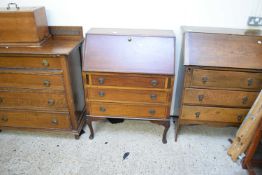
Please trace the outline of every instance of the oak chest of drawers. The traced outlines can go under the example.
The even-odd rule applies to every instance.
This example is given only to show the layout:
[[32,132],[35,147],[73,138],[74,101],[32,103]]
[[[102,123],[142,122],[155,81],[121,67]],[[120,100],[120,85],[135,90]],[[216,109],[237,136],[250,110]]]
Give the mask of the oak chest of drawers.
[[165,31],[121,29],[92,29],[86,34],[85,47],[85,51],[83,63],[83,77],[84,83],[88,117],[88,125],[91,132],[90,139],[94,138],[94,132],[92,126],[92,121],[107,118],[116,118],[135,119],[148,120],[165,126],[162,142],[166,144],[166,136],[169,126],[170,107],[171,103],[174,78],[174,66],[175,44],[175,39],[172,31]]
[[241,30],[209,28],[185,27],[183,46],[184,66],[184,85],[180,116],[176,128],[176,140],[178,130],[181,125],[190,124],[204,124],[219,125],[223,126],[228,125],[239,125],[247,114],[262,87],[262,37],[259,31],[257,33]]
[[50,27],[50,31],[55,34],[40,47],[0,47],[0,130],[11,129],[36,130],[47,131],[54,131],[65,132],[74,134],[76,138],[79,138],[80,133],[85,123],[84,106],[84,92],[82,83],[81,68],[80,48],[82,40],[82,28],[78,27]]

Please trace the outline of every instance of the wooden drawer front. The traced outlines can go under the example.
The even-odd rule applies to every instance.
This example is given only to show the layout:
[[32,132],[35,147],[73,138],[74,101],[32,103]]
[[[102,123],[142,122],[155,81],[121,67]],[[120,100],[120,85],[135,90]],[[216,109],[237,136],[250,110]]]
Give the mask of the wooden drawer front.
[[62,68],[61,63],[61,58],[44,58],[38,57],[40,58],[34,57],[0,57],[0,68],[35,68],[54,69],[60,69]]
[[0,127],[15,127],[32,128],[36,128],[57,129],[69,129],[71,128],[68,114],[52,113],[35,112],[13,111],[0,111]]
[[247,114],[249,110],[250,109],[231,108],[223,108],[211,107],[191,106],[183,106],[181,118],[183,120],[203,121],[214,122],[220,122],[237,123],[241,123],[244,118]]
[[207,105],[227,106],[236,107],[251,107],[253,104],[255,100],[258,95],[258,92],[252,92],[236,91],[220,90],[196,89],[190,88],[186,88],[185,91],[183,103],[186,104]]
[[8,73],[2,73],[4,74],[0,74],[0,87],[4,87],[21,88],[40,89],[47,89],[60,90],[64,90],[63,81],[63,77],[60,75],[44,75],[28,74]]
[[90,114],[96,116],[112,116],[138,118],[167,118],[167,108],[166,106],[156,105],[139,105],[131,104],[111,103],[107,103],[91,102],[90,105]]
[[165,77],[156,77],[152,76],[148,77],[131,75],[122,75],[120,74],[116,75],[102,74],[96,75],[98,74],[92,74],[91,77],[92,81],[92,85],[105,86],[109,86],[128,87],[132,87],[151,88],[165,88],[165,84],[167,80],[167,78]]
[[88,99],[91,100],[100,100],[117,101],[136,102],[140,102],[159,103],[168,103],[169,92],[159,91],[142,90],[122,89],[102,88],[86,88],[86,92],[88,95]]
[[253,89],[260,90],[262,87],[262,73],[256,73],[240,72],[226,71],[206,70],[194,69],[193,71],[193,75],[191,83],[191,86],[200,87],[206,87],[227,88],[236,88]]
[[53,94],[49,93],[21,92],[6,92],[0,91],[0,107],[9,108],[30,108],[28,109],[37,108],[57,109],[61,109],[65,110],[67,109],[67,105],[65,97],[66,96],[62,93]]

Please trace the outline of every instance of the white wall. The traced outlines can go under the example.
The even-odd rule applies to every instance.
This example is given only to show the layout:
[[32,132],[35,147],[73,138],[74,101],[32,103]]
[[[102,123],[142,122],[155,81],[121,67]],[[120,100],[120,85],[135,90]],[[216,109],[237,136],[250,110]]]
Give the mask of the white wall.
[[[240,28],[246,28],[247,18],[251,15],[258,15],[262,16],[262,0],[11,0],[21,6],[45,6],[46,8],[49,25],[76,25],[83,26],[85,32],[92,27],[106,27],[129,28],[141,28],[164,29],[170,29],[174,30],[177,36],[177,63],[180,54],[181,38],[180,25],[205,26]],[[5,7],[10,0],[0,0],[0,7]],[[175,115],[178,111],[176,105]]]

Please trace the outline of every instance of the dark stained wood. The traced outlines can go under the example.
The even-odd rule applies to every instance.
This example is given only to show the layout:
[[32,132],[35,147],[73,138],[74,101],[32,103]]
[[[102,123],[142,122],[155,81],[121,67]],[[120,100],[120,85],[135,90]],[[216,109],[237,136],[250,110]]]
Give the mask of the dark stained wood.
[[0,41],[1,45],[5,45],[12,44],[19,45],[19,43],[28,43],[29,45],[35,43],[35,44],[39,43],[45,39],[49,37],[49,33],[47,24],[47,20],[46,16],[45,9],[44,7],[40,7],[24,8],[23,7],[18,10],[15,8],[10,8],[12,9],[8,10],[5,8],[1,8],[0,11]]
[[186,49],[184,53],[185,57],[185,65],[205,66],[224,67],[233,68],[256,69],[262,69],[262,36],[244,36],[224,34],[219,34],[199,33],[189,32],[185,34],[185,43]]
[[[0,109],[0,113],[3,119],[0,125],[0,129],[35,130],[65,132],[74,134],[76,139],[78,139],[85,124],[85,109],[84,92],[81,73],[81,57],[82,27],[50,27],[52,36],[40,47],[18,47],[0,48],[0,95],[1,99]],[[8,120],[5,119],[7,114]]]
[[166,143],[166,136],[170,123],[169,119],[174,80],[175,64],[175,38],[172,31],[146,30],[122,29],[91,29],[86,35],[84,51],[83,66],[83,80],[85,89],[86,107],[88,114],[88,119],[87,123],[90,130],[90,139],[94,139],[94,130],[92,125],[93,121],[106,118],[116,118],[133,119],[153,121],[165,127],[163,134],[162,142]]
[[[86,36],[86,46],[84,52],[83,70],[86,71],[114,72],[139,73],[160,74],[169,74],[173,75],[175,72],[174,60],[175,50],[175,39],[171,31],[158,32],[154,31],[152,35],[149,33],[145,36],[144,31],[136,30],[121,31],[121,35],[111,35],[115,32],[114,29],[109,29],[105,30],[101,29],[92,29],[90,33],[89,31]],[[161,33],[169,33],[162,36],[161,38]]]
[[176,122],[176,129],[175,140],[177,140],[177,136],[180,126],[184,125],[199,124],[204,124],[220,126],[238,126],[242,121],[242,117],[245,116],[252,105],[262,87],[262,37],[261,31],[257,30],[224,29],[220,28],[190,27],[184,27],[183,49],[182,53],[184,60],[183,94],[181,100],[180,116],[178,122]]

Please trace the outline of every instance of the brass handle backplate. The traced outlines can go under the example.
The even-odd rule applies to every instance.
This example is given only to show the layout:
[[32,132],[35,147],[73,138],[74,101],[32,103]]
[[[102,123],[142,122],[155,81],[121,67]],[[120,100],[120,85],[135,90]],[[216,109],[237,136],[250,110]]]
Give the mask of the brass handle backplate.
[[151,84],[153,87],[157,86],[158,82],[157,80],[153,80],[152,79]]
[[7,115],[3,115],[2,114],[1,119],[3,122],[7,122],[8,120],[8,116]]
[[199,102],[202,102],[204,98],[204,95],[198,95],[198,98]]
[[153,115],[157,112],[153,109],[151,109],[147,112],[151,115]]
[[248,86],[252,86],[253,84],[253,80],[254,79],[250,78],[247,80]]
[[202,77],[202,83],[205,84],[208,82],[208,77],[204,76],[206,77]]
[[54,117],[51,121],[52,124],[54,125],[58,125],[58,120],[55,118]]
[[99,95],[100,97],[104,97],[105,96],[105,92],[103,91],[99,91]]
[[247,104],[248,100],[248,97],[246,96],[242,98],[242,104]]
[[101,106],[99,109],[100,112],[105,112],[106,110],[106,108]]
[[43,83],[44,86],[49,87],[50,87],[51,83],[49,80],[44,80]]
[[201,113],[200,112],[196,112],[195,115],[196,118],[199,118]]
[[98,80],[99,84],[104,84],[105,79],[103,78],[99,78]]
[[48,59],[47,61],[45,58],[42,62],[42,65],[46,67],[50,66],[49,65]]
[[53,106],[55,104],[55,100],[53,99],[48,99],[48,104],[49,106]]
[[157,99],[157,95],[155,94],[150,94],[150,98],[153,100],[156,100]]

